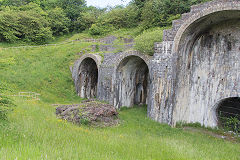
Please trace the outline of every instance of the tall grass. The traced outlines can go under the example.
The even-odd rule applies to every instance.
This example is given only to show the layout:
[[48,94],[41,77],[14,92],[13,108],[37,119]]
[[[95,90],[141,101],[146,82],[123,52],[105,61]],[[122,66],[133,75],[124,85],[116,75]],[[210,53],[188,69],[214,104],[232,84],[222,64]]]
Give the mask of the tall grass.
[[0,148],[0,159],[135,159],[205,159],[238,159],[240,155],[239,151],[240,147],[239,144],[235,144],[201,134],[186,132],[180,129],[173,129],[166,125],[162,125],[147,118],[146,115],[146,108],[136,108],[124,110],[120,112],[120,118],[122,122],[120,126],[108,128],[91,128],[83,126],[77,126],[61,120],[56,119],[54,112],[54,107],[42,102],[28,101],[28,102],[16,99],[16,102],[19,106],[10,114],[8,127],[0,126],[0,135],[1,141]]

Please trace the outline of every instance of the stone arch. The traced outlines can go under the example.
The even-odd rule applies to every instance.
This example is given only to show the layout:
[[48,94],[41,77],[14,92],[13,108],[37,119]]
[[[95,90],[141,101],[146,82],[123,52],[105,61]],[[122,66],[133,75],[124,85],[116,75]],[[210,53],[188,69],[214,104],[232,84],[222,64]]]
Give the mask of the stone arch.
[[[174,41],[173,53],[177,53],[179,49],[181,40],[182,40],[184,35],[188,29],[190,27],[194,24],[200,21],[201,21],[208,16],[213,14],[216,13],[225,11],[228,12],[234,11],[232,12],[239,11],[240,11],[240,2],[238,1],[234,1],[236,2],[219,2],[216,4],[208,7],[196,13],[195,13],[190,17],[184,21],[184,22],[178,30],[175,36]],[[217,19],[217,21],[215,23],[222,20],[222,21],[226,18],[228,18],[223,16],[222,19]],[[239,12],[238,15],[233,15],[239,18]],[[209,25],[210,25],[215,22],[211,21]],[[195,27],[194,29],[196,29]]]
[[219,3],[213,3],[201,10],[193,13],[180,27],[174,39],[173,53],[178,57],[176,65],[175,97],[176,101],[173,111],[173,125],[180,121],[184,121],[188,123],[200,122],[203,125],[213,127],[217,126],[216,116],[213,107],[218,101],[219,99],[223,99],[226,97],[238,97],[240,92],[240,74],[239,70],[240,66],[239,55],[240,43],[240,33],[239,29],[240,25],[240,2],[234,1],[219,1]]
[[150,66],[151,58],[151,57],[141,53],[137,51],[126,51],[128,52],[123,52],[121,53],[116,61],[115,65],[114,69],[115,67],[115,72],[117,68],[123,60],[127,57],[131,56],[135,56],[140,58],[149,66]]
[[102,58],[100,55],[94,54],[83,54],[85,55],[81,56],[77,62],[77,63],[81,63],[84,59],[89,58],[93,59],[95,62],[98,68],[99,68],[101,64]]
[[[226,122],[228,118],[237,118],[240,122],[240,97],[229,97],[222,99],[218,101],[218,103],[214,106],[215,118],[216,122],[219,127],[226,127]],[[238,130],[240,129],[240,125],[237,127],[239,127]]]
[[79,60],[77,60],[74,66],[73,71],[73,78],[74,80],[77,93],[81,98],[88,98],[88,99],[97,97],[97,91],[99,72],[99,68],[101,64],[101,56],[92,54],[86,54],[82,56],[81,56]]
[[118,109],[122,106],[130,107],[134,105],[148,104],[149,86],[150,86],[149,69],[149,60],[148,56],[146,56],[137,52],[128,52],[126,53],[121,55],[119,59],[117,61],[115,68],[114,100],[114,104]]

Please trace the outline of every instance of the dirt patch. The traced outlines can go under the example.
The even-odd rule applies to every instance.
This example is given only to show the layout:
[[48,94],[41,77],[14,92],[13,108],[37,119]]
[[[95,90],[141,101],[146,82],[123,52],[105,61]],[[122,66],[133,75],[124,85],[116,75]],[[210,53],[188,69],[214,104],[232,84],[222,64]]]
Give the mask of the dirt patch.
[[66,120],[75,124],[76,124],[83,125],[81,124],[87,125],[103,127],[112,126],[119,124],[118,112],[117,111],[112,105],[94,101],[85,101],[80,104],[70,105],[62,105],[56,108],[56,113],[57,117],[62,118],[60,119]]
[[223,139],[228,141],[240,143],[240,140],[237,135],[236,135],[232,132],[228,132],[216,133],[216,132],[201,128],[185,127],[184,126],[183,130],[188,131],[201,133],[209,135],[216,138]]

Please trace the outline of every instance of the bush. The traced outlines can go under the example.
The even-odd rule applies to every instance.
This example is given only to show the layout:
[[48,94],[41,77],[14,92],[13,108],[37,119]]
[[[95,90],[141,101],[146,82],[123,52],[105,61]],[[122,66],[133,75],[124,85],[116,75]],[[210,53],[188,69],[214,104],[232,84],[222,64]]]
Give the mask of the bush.
[[222,116],[220,115],[221,126],[224,130],[231,131],[236,132],[234,133],[240,134],[240,118],[238,117],[231,117],[233,116],[228,117]]
[[18,37],[22,34],[18,31],[20,31],[20,26],[16,23],[18,20],[18,18],[16,14],[11,12],[5,12],[1,11],[0,14],[0,41],[3,41],[14,42],[16,41],[21,38]]
[[114,28],[118,29],[123,28],[127,28],[136,27],[137,25],[137,15],[136,8],[133,6],[129,6],[125,8],[115,8],[99,17],[98,22],[99,23],[103,25],[110,25],[114,26]]
[[89,30],[89,34],[92,35],[104,35],[114,30],[114,27],[111,25],[107,25],[93,24]]
[[38,13],[35,12],[31,10],[29,11],[21,11],[17,13],[18,15],[18,24],[21,28],[21,30],[19,32],[21,33],[19,37],[25,41],[28,42],[34,42],[38,44],[40,44],[44,43],[53,38],[51,29],[49,26],[49,22],[42,16]]
[[86,1],[84,0],[57,0],[59,5],[64,11],[69,19],[71,19],[72,22],[76,21],[79,16],[80,18],[80,15],[86,6]]
[[68,33],[69,31],[68,26],[69,28],[70,23],[70,19],[66,17],[65,13],[64,12],[61,8],[55,8],[53,9],[52,9],[47,12],[48,14],[48,19],[49,25],[54,35],[63,35],[64,33]]
[[33,42],[39,44],[40,44],[44,43],[53,38],[51,28],[49,27],[49,23],[46,18],[45,16],[47,15],[38,5],[30,3],[31,4],[21,7],[12,9],[7,7],[0,11],[0,41],[15,42],[18,40],[22,40],[28,42]]
[[84,12],[86,13],[82,13],[80,18],[79,16],[75,22],[74,21],[75,30],[80,32],[90,28],[92,25],[92,24],[96,23],[97,18],[94,16],[93,16],[91,12]]
[[[99,18],[95,20],[87,20],[92,23],[95,21],[97,22],[93,24],[89,30],[90,35],[103,35],[115,29],[126,28],[130,28],[135,27],[138,25],[137,20],[137,14],[136,9],[133,5],[129,5],[129,6],[125,8],[121,7],[117,6],[119,7],[114,8],[108,12],[105,13],[98,17]],[[89,19],[91,17],[87,18]],[[88,26],[84,27],[87,28],[87,27]]]
[[152,56],[154,53],[154,43],[157,42],[161,42],[162,40],[163,32],[164,28],[152,28],[154,29],[144,31],[144,32],[135,38],[135,49],[145,54],[150,55]]

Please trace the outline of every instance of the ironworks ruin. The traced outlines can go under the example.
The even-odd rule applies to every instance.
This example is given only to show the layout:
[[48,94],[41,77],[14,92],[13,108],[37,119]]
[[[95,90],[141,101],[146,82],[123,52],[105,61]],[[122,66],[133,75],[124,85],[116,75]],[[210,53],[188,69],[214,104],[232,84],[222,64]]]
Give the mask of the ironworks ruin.
[[[193,123],[198,122],[205,126],[214,127],[219,125],[218,110],[227,111],[234,114],[240,107],[239,99],[240,95],[240,1],[236,0],[216,0],[191,7],[191,11],[182,15],[181,19],[173,21],[173,25],[171,29],[164,31],[163,38],[163,42],[155,43],[155,52],[154,56],[148,56],[136,51],[128,51],[116,53],[105,53],[103,57],[99,54],[84,54],[75,64],[72,70],[72,73],[78,95],[84,98],[90,98],[95,97],[100,100],[108,102],[118,108],[125,106],[130,107],[134,105],[147,104],[148,108],[148,116],[161,123],[166,123],[170,125],[175,126],[177,122]],[[239,101],[227,104],[229,97]],[[224,109],[224,105],[236,109]]]

